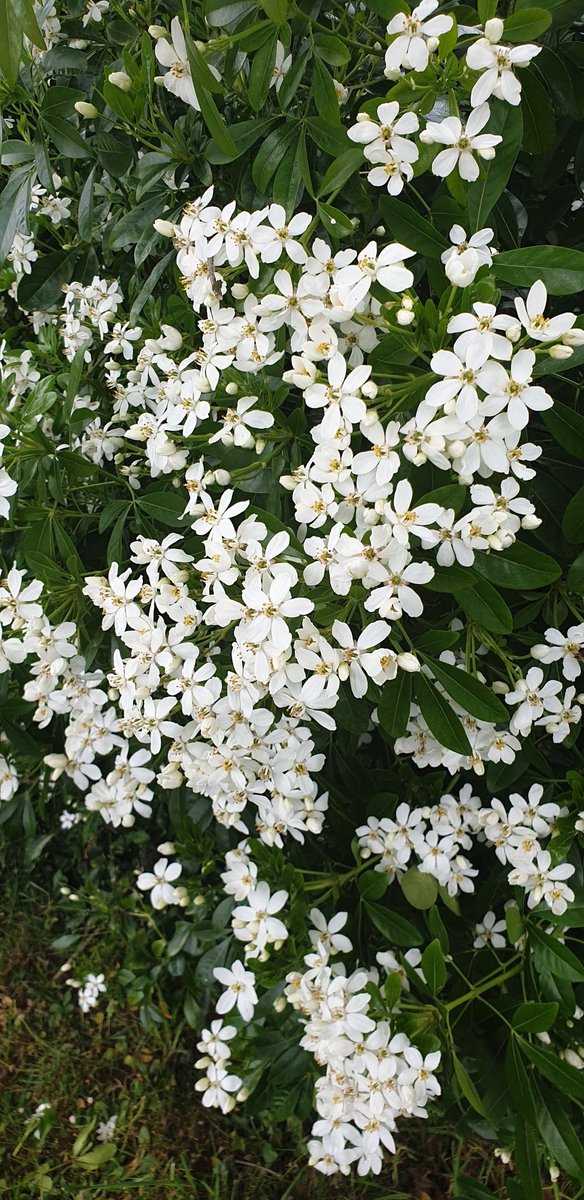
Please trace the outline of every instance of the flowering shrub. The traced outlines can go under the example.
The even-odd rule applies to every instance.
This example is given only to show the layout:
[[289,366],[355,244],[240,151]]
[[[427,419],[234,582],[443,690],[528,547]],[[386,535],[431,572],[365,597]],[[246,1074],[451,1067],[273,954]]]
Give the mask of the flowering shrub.
[[[30,8],[21,0],[24,47],[12,33],[0,51],[4,71],[0,281],[3,291],[0,641],[3,724],[0,821],[26,863],[53,856],[69,930],[58,941],[83,1013],[114,998],[139,1005],[146,1027],[174,1014],[194,1028],[200,1054],[193,1082],[205,1106],[307,1122],[309,1163],[323,1173],[379,1173],[406,1121],[441,1114],[490,1140],[510,1162],[510,1200],[541,1198],[543,1171],[584,1183],[584,1159],[574,1114],[584,1098],[584,1053],[578,1043],[584,782],[577,770],[583,658],[584,419],[578,412],[584,329],[567,297],[583,288],[581,100],[575,0],[496,11],[496,0],[440,8],[437,1],[368,0],[356,6],[275,0],[206,0],[180,11],[168,0],[148,29],[146,7],[74,1]],[[87,849],[100,845],[104,859],[87,868]],[[107,923],[112,904],[124,914],[121,925]],[[469,1180],[467,1196],[491,1194]]]

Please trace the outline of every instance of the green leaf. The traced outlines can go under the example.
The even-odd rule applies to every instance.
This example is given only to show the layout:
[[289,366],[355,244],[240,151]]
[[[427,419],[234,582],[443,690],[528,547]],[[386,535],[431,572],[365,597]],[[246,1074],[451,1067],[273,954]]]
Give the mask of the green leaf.
[[42,113],[42,121],[46,134],[60,152],[67,157],[74,159],[80,159],[91,157],[93,152],[91,143],[86,140],[72,122],[50,109],[49,113]]
[[302,184],[302,152],[299,144],[304,138],[304,131],[300,125],[296,136],[279,166],[273,179],[272,193],[274,201],[282,205],[289,214],[293,212],[297,206],[297,200]]
[[386,872],[371,870],[359,875],[357,880],[359,892],[363,898],[370,901],[374,901],[381,898],[386,891],[389,883],[389,877]]
[[529,1200],[544,1200],[538,1151],[534,1132],[532,1127],[524,1118],[522,1114],[516,1118],[515,1129],[515,1156],[517,1169],[522,1186]]
[[345,43],[333,35],[319,32],[314,39],[314,46],[316,54],[323,60],[332,66],[342,66],[347,64],[350,60],[350,52]]
[[260,0],[261,7],[263,8],[268,18],[276,25],[281,26],[286,22],[288,13],[288,0]]
[[523,116],[523,147],[531,154],[538,155],[543,153],[553,145],[556,134],[556,127],[554,115],[548,92],[533,71],[527,70],[522,75],[521,109]]
[[422,873],[416,866],[408,869],[399,881],[403,893],[410,905],[419,910],[426,910],[432,908],[438,896],[438,884],[435,878],[427,873]]
[[508,710],[486,685],[464,670],[450,664],[432,660],[424,656],[436,679],[444,688],[455,702],[461,706],[465,711],[481,720],[495,723],[508,721]]
[[522,1060],[516,1034],[511,1034],[507,1046],[505,1058],[505,1075],[511,1097],[515,1110],[523,1115],[533,1123],[535,1122],[535,1111],[534,1100],[530,1080]]
[[352,146],[345,129],[342,125],[333,126],[318,117],[310,117],[306,124],[311,137],[322,150],[334,157],[338,157]]
[[409,948],[420,945],[423,941],[422,935],[411,922],[383,906],[373,902],[364,900],[364,906],[373,924],[383,936],[387,938],[389,945],[405,946]]
[[584,1151],[581,1138],[577,1133],[562,1106],[556,1093],[551,1095],[538,1088],[536,1092],[536,1120],[541,1135],[552,1158],[572,1177],[584,1184]]
[[505,602],[493,586],[487,580],[481,579],[473,583],[472,587],[461,592],[459,598],[459,603],[467,615],[473,621],[482,628],[492,632],[501,633],[509,633],[512,629],[512,615]]
[[332,77],[329,71],[319,58],[315,57],[313,61],[312,92],[317,110],[320,116],[327,124],[334,125],[340,123],[340,114],[339,105]]
[[89,1170],[95,1170],[112,1160],[117,1155],[117,1148],[113,1143],[109,1142],[96,1147],[91,1150],[87,1153],[77,1158],[76,1165],[81,1166]]
[[412,674],[399,669],[396,678],[383,684],[377,709],[379,722],[382,728],[393,738],[401,737],[405,734],[410,713],[412,690]]
[[540,1073],[562,1091],[572,1098],[584,1101],[584,1074],[553,1053],[523,1039],[519,1038],[519,1045],[524,1056],[529,1059]]
[[303,78],[308,61],[312,54],[312,48],[308,47],[293,61],[288,71],[282,81],[278,94],[278,101],[283,111],[287,110]]
[[584,982],[584,966],[573,952],[556,938],[545,932],[537,926],[531,925],[529,929],[529,945],[532,951],[535,963],[539,971],[548,971],[558,978],[574,982]]
[[275,114],[263,119],[254,118],[250,120],[230,125],[230,134],[237,150],[235,155],[226,153],[213,143],[209,144],[206,155],[208,162],[215,164],[221,164],[237,160],[258,141],[265,138],[269,130],[271,130],[278,116]]
[[533,41],[541,35],[551,24],[551,14],[543,8],[523,8],[513,13],[505,19],[502,41],[506,43],[510,42],[515,44]]
[[429,728],[441,745],[463,756],[472,754],[471,747],[464,729],[458,717],[448,702],[422,673],[417,673],[414,680],[415,695],[424,719]]
[[23,34],[23,29],[11,0],[0,0],[0,70],[10,85],[14,84],[17,78],[22,54]]
[[257,112],[261,110],[266,100],[272,79],[276,56],[277,40],[277,29],[271,29],[264,43],[254,54],[249,77],[248,96],[251,107]]
[[319,189],[319,196],[325,196],[329,193],[342,187],[347,181],[359,168],[363,160],[361,149],[355,148],[345,152],[330,165],[325,174]]
[[94,187],[96,167],[93,167],[85,181],[79,198],[78,207],[78,229],[80,238],[84,241],[90,242],[92,237],[93,229]]
[[279,165],[286,153],[297,132],[295,125],[291,124],[284,127],[280,126],[272,131],[262,144],[252,166],[252,179],[260,193],[267,195],[271,181]]
[[421,965],[424,976],[428,986],[433,995],[437,995],[443,988],[446,982],[447,974],[444,956],[439,940],[436,937],[422,953],[421,961]]
[[474,568],[495,586],[512,590],[524,591],[548,586],[561,577],[561,567],[553,558],[527,545],[521,541],[517,541],[503,551],[486,554],[476,554]]
[[12,245],[15,233],[28,228],[28,218],[30,210],[30,197],[32,182],[31,166],[27,164],[14,170],[10,176],[0,196],[0,265],[3,263]]
[[224,91],[221,83],[209,68],[201,52],[186,30],[184,32],[188,59],[194,86],[196,92],[198,87],[209,93],[221,95]]
[[584,484],[572,498],[568,504],[563,516],[562,527],[564,535],[569,542],[580,544],[584,542]]
[[31,272],[21,277],[17,291],[19,305],[27,311],[49,311],[62,304],[62,285],[70,282],[77,259],[77,252],[73,251],[65,255],[62,250],[57,250],[38,259],[32,266]]
[[523,128],[521,108],[508,105],[501,101],[494,102],[487,132],[502,135],[503,141],[497,146],[495,157],[491,160],[481,164],[481,176],[477,181],[468,186],[468,213],[472,232],[486,226],[488,217],[508,182],[521,145]]
[[439,259],[442,253],[451,245],[428,220],[422,216],[411,206],[393,197],[385,196],[380,199],[380,208],[383,216],[393,237],[403,244],[430,259]]
[[510,284],[515,288],[530,288],[535,281],[542,279],[549,293],[553,295],[571,295],[584,289],[584,251],[549,245],[540,245],[502,252],[493,259],[492,270],[497,279]]
[[571,409],[565,404],[555,401],[553,407],[542,414],[544,423],[556,441],[575,458],[584,461],[584,417],[579,413]]
[[151,492],[145,494],[138,499],[138,503],[141,509],[158,523],[175,528],[183,524],[183,515],[185,508],[184,498],[175,492]]
[[525,1032],[543,1032],[551,1028],[556,1019],[559,1007],[556,1002],[542,1003],[529,1001],[522,1004],[513,1012],[512,1023],[514,1030]]
[[109,232],[107,238],[107,245],[110,250],[117,251],[136,244],[144,231],[152,231],[154,220],[163,216],[164,208],[164,199],[159,195],[155,195],[126,211]]
[[354,232],[351,220],[339,209],[320,200],[317,205],[319,218],[327,234],[334,239],[350,235]]
[[456,1053],[453,1050],[453,1064],[455,1076],[462,1093],[475,1111],[484,1118],[488,1117],[487,1116],[484,1105],[470,1076],[462,1064]]

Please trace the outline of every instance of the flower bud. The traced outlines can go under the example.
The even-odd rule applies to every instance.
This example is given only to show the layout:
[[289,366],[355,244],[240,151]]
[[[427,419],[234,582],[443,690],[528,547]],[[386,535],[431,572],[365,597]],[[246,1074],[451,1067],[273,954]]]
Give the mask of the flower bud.
[[82,101],[77,101],[74,106],[79,115],[87,119],[94,119],[99,116],[99,111],[93,104]]
[[255,442],[255,451],[257,455],[262,453],[266,446],[266,441],[262,438],[258,438]]
[[380,225],[376,227],[375,231],[374,231],[377,236],[383,236],[385,233],[385,227],[384,225]]
[[513,322],[505,331],[506,338],[513,343],[515,343],[520,339],[522,331],[521,323],[517,322]]
[[89,40],[82,38],[78,39],[73,39],[69,41],[69,47],[73,49],[77,49],[82,50],[86,49],[89,44]]
[[531,657],[538,661],[542,660],[548,652],[550,648],[547,644],[537,644],[532,647],[530,651]]
[[374,408],[369,408],[367,411],[360,424],[361,429],[369,428],[379,420],[379,416],[378,411]]
[[570,1048],[566,1048],[562,1053],[562,1056],[567,1063],[579,1070],[584,1069],[584,1061],[575,1051]]
[[553,359],[560,360],[568,360],[573,354],[574,352],[571,346],[560,343],[552,345],[549,349],[549,354]]
[[554,1184],[559,1179],[560,1175],[560,1171],[557,1165],[551,1163],[549,1170],[550,1179]]
[[157,846],[157,851],[161,854],[167,857],[175,854],[176,848],[174,843],[169,841],[170,842],[164,842]]
[[415,321],[415,316],[414,312],[405,308],[402,308],[397,311],[396,317],[397,323],[401,326],[408,326]]
[[412,461],[415,466],[421,466],[426,464],[427,460],[426,454],[422,451],[418,451],[415,455]]
[[193,903],[196,907],[200,907],[204,906],[206,902],[204,897],[201,895],[197,895],[194,899]]
[[459,458],[465,453],[466,445],[462,440],[455,440],[447,445],[447,452],[449,456],[454,459]]
[[484,30],[485,36],[492,44],[500,41],[504,30],[504,24],[503,19],[496,17],[486,21]]
[[461,254],[456,253],[450,256],[445,265],[445,272],[447,277],[452,284],[458,287],[465,287],[473,282],[481,264],[479,256],[476,251],[471,247],[469,247]]
[[409,673],[419,672],[421,668],[420,663],[415,654],[408,652],[404,652],[397,655],[397,664],[399,668]]
[[542,524],[541,519],[534,514],[528,514],[522,518],[521,523],[522,528],[528,530],[533,530],[537,528]]
[[108,76],[108,81],[114,86],[124,92],[129,92],[132,87],[132,79],[125,71],[113,71]]
[[368,380],[363,385],[361,389],[362,395],[369,399],[375,399],[378,393],[378,385],[372,380]]
[[273,1007],[276,1012],[282,1012],[286,1007],[287,1001],[284,996],[278,996],[273,1003]]
[[152,38],[156,39],[163,38],[167,38],[168,35],[166,29],[159,25],[153,24],[148,27],[148,32]]
[[434,53],[438,48],[439,44],[439,40],[436,36],[432,36],[427,39],[427,48],[430,53]]
[[153,224],[155,230],[164,237],[174,237],[175,233],[175,226],[169,221],[161,219],[156,219]]
[[550,1045],[551,1041],[550,1035],[544,1031],[542,1032],[536,1033],[537,1038],[545,1045]]
[[230,482],[231,478],[230,474],[227,470],[219,468],[213,472],[214,478],[214,482],[220,486],[226,487]]
[[424,144],[433,144],[433,138],[430,132],[426,128],[420,132],[419,136],[419,140]]
[[244,283],[234,283],[231,288],[231,292],[233,297],[238,300],[242,300],[246,298],[250,290],[248,285]]
[[496,151],[494,147],[485,147],[485,148],[478,150],[479,156],[486,161],[492,161],[495,157]]
[[578,347],[584,345],[584,329],[575,327],[565,332],[561,340],[563,344],[567,346]]
[[231,382],[226,385],[225,391],[228,395],[232,396],[237,394],[238,388],[237,384],[235,382]]
[[161,328],[164,336],[160,340],[161,347],[166,350],[173,351],[180,349],[183,343],[183,337],[179,330],[173,326],[166,323],[162,323]]
[[236,1095],[237,1102],[243,1103],[248,1099],[249,1095],[249,1089],[243,1086]]

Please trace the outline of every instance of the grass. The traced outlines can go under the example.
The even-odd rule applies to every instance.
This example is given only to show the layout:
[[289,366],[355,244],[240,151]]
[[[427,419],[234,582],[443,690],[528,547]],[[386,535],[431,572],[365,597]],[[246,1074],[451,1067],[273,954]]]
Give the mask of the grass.
[[[65,987],[62,960],[49,946],[58,931],[56,915],[45,892],[31,885],[16,906],[6,901],[0,916],[4,932],[0,956],[0,1195],[15,1200],[58,1197],[62,1200],[315,1200],[443,1200],[465,1195],[454,1182],[460,1172],[481,1180],[497,1195],[505,1195],[501,1171],[487,1142],[462,1143],[445,1130],[443,1134],[405,1127],[401,1149],[378,1180],[326,1179],[307,1168],[302,1131],[291,1123],[270,1131],[233,1114],[227,1119],[203,1109],[193,1087],[196,1034],[186,1026],[178,1031],[172,1022],[145,1033],[136,1014],[111,1001],[93,1014],[81,1016],[73,989]],[[96,1125],[117,1112],[117,1131],[109,1149],[96,1140]],[[40,1118],[30,1120],[40,1103],[52,1105]]]

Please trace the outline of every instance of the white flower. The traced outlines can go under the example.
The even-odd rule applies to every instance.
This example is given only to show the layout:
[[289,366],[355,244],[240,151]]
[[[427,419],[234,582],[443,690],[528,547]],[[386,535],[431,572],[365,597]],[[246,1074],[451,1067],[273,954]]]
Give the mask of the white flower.
[[[350,628],[346,623],[335,620],[332,627],[332,635],[341,647],[342,664],[339,670],[340,678],[349,678],[352,693],[358,698],[366,694],[368,686],[367,674],[373,679],[379,673],[378,654],[372,655],[370,651],[381,643],[391,632],[391,628],[385,621],[375,621],[367,625],[357,639],[353,638]],[[392,651],[384,650],[385,656],[392,661],[394,675],[397,670],[396,657]]]
[[267,214],[268,225],[259,226],[256,231],[255,238],[256,245],[259,249],[261,258],[264,263],[272,263],[278,260],[284,251],[295,263],[303,264],[306,260],[307,256],[305,249],[297,239],[304,233],[312,219],[308,213],[297,213],[287,222],[286,212],[282,205],[274,203],[269,206]]
[[473,945],[475,949],[479,949],[489,945],[494,949],[502,949],[506,944],[506,921],[503,919],[497,922],[496,917],[494,912],[490,911],[484,915],[482,922],[478,922],[475,927],[475,938]]
[[531,647],[531,655],[539,661],[545,664],[561,661],[563,674],[565,678],[572,682],[580,676],[584,657],[584,623],[569,627],[566,634],[562,634],[558,629],[548,628],[545,633],[545,644],[539,644]]
[[[171,34],[171,43],[164,38],[157,39],[155,47],[155,54],[159,63],[168,68],[161,80],[166,89],[200,112],[200,107],[193,82],[189,63],[185,37],[178,17],[174,17],[171,22],[170,30]],[[219,79],[219,74],[212,64],[208,64],[208,69]]]
[[282,43],[278,40],[276,44],[276,55],[270,83],[270,87],[275,86],[278,93],[284,79],[292,63],[292,53],[286,55],[286,50]]
[[506,703],[511,706],[519,705],[512,717],[510,727],[512,732],[524,735],[529,732],[534,721],[538,720],[544,712],[554,714],[560,712],[561,704],[558,695],[562,688],[561,682],[551,681],[543,684],[543,670],[533,667],[528,671],[526,677],[518,680],[514,690],[509,691],[504,698]]
[[488,399],[482,411],[492,414],[505,409],[507,418],[512,428],[520,432],[528,424],[531,411],[540,412],[552,407],[553,402],[550,396],[542,387],[532,384],[532,373],[536,361],[534,351],[524,349],[519,351],[513,356],[508,373],[501,363],[488,361],[478,373],[478,383],[487,394]]
[[213,972],[215,977],[225,989],[217,1002],[216,1010],[220,1015],[229,1012],[235,1006],[245,1022],[251,1022],[258,999],[254,985],[256,976],[250,971],[246,970],[242,961],[238,960],[233,963],[231,968],[215,967]]
[[167,858],[162,858],[154,864],[153,871],[140,874],[136,881],[137,887],[144,891],[151,891],[151,903],[155,909],[162,909],[175,902],[176,889],[173,884],[180,876],[182,872],[182,866],[178,863],[169,863]]
[[544,312],[547,302],[547,289],[542,281],[537,281],[532,285],[525,301],[519,296],[515,301],[515,306],[519,319],[525,330],[534,341],[549,342],[561,339],[574,326],[576,319],[576,313],[565,313],[552,317],[545,317]]
[[426,142],[443,144],[448,148],[440,152],[432,163],[432,173],[443,178],[449,175],[457,168],[462,179],[472,182],[479,177],[479,166],[474,155],[484,159],[493,159],[495,152],[495,147],[502,142],[502,135],[482,134],[481,131],[490,120],[490,110],[488,104],[483,104],[471,111],[465,126],[457,116],[450,116],[440,122],[428,121],[421,139]]
[[472,70],[481,72],[480,77],[474,85],[471,93],[470,102],[473,107],[480,105],[494,96],[514,106],[520,104],[521,94],[521,85],[512,68],[526,66],[541,50],[540,46],[528,44],[513,46],[500,45],[499,39],[494,45],[492,38],[480,38],[469,47],[466,57],[467,66]]
[[438,6],[439,0],[424,0],[409,14],[400,12],[393,17],[387,27],[387,33],[390,37],[397,34],[386,51],[385,60],[385,74],[393,79],[402,67],[420,72],[427,68],[429,56],[428,39],[438,37],[451,29],[453,20],[451,16],[441,15],[427,19]]
[[344,928],[349,915],[345,912],[336,913],[328,922],[320,910],[312,908],[308,913],[308,918],[314,927],[309,932],[310,940],[315,948],[322,944],[330,954],[351,952],[352,946],[351,940],[340,932]]

